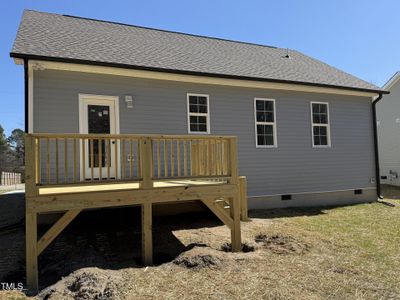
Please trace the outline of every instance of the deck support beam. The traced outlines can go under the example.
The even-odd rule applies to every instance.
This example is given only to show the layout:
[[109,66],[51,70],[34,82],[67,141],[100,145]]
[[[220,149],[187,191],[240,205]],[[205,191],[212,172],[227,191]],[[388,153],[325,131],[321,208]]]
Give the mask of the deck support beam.
[[37,241],[37,212],[26,212],[26,275],[27,287],[29,291],[36,292],[38,291],[38,264]]
[[233,226],[233,221],[229,215],[225,212],[223,208],[221,208],[217,203],[216,205],[215,199],[211,198],[205,198],[207,199],[202,199],[202,201],[210,210],[212,212],[219,218],[221,222],[225,224],[227,226],[232,230]]
[[237,252],[241,251],[241,240],[240,217],[241,217],[240,212],[240,201],[239,196],[229,197],[229,212],[224,210],[216,201],[217,199],[213,198],[209,198],[201,199],[202,202],[231,230],[231,238],[232,252]]
[[152,204],[153,203],[150,202],[142,204],[142,254],[143,264],[147,266],[152,265],[153,263],[153,249],[152,226]]
[[119,206],[141,205],[148,202],[157,203],[161,203],[181,201],[187,201],[197,199],[201,199],[205,197],[213,197],[216,199],[222,197],[229,197],[235,195],[238,191],[237,184],[210,184],[212,185],[192,186],[186,186],[146,189],[107,191],[88,192],[84,193],[85,197],[82,197],[83,193],[76,193],[49,195],[41,195],[28,200],[27,207],[39,213],[65,211],[75,209],[82,209],[103,208]]
[[71,210],[66,212],[48,231],[42,236],[38,242],[37,249],[37,255],[39,255],[68,225],[81,211],[80,209],[75,209],[77,210]]

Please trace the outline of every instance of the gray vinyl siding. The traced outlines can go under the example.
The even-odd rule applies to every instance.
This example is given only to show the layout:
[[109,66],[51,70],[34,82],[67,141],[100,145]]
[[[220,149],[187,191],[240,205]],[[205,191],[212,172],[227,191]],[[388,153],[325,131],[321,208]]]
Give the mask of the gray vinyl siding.
[[[387,180],[382,180],[382,183],[397,185],[400,185],[400,122],[396,122],[396,119],[400,119],[400,80],[391,87],[390,94],[384,96],[381,101],[377,105],[377,119],[379,123],[378,128],[380,170],[381,176],[387,176]],[[393,174],[389,174],[391,173],[397,173],[397,177]]]
[[[248,177],[248,192],[250,196],[255,196],[339,190],[372,187],[376,185],[370,179],[375,177],[374,170],[373,137],[371,103],[370,98],[271,90],[196,84],[74,72],[44,70],[34,72],[34,132],[79,133],[78,100],[78,93],[120,96],[120,132],[142,134],[187,134],[187,93],[208,94],[210,103],[210,122],[212,135],[238,135],[239,173]],[[254,97],[269,98],[276,99],[277,148],[255,148]],[[312,148],[310,106],[310,101],[328,102],[330,113],[331,141],[332,147],[322,149]],[[133,95],[133,109],[127,109],[124,100],[124,95]]]

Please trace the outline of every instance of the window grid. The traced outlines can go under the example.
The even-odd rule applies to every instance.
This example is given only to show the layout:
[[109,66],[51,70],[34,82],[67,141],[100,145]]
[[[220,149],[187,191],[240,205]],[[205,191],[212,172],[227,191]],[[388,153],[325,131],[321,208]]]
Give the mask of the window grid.
[[197,94],[187,94],[187,100],[188,122],[188,133],[199,134],[210,134],[209,106],[209,95]]
[[331,146],[330,135],[330,126],[329,107],[328,103],[324,102],[311,102],[311,113],[312,133],[311,131],[312,137],[312,146],[316,148],[325,148]]
[[255,125],[255,130],[256,148],[268,148],[277,147],[276,126],[276,114],[275,99],[255,98],[254,101]]

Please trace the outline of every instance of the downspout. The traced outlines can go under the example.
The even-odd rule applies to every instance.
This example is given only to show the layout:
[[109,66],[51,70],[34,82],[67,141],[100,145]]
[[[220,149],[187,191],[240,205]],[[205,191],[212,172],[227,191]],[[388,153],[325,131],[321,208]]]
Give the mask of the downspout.
[[382,194],[381,196],[380,179],[379,156],[378,142],[377,123],[376,109],[376,105],[382,98],[383,94],[379,92],[379,96],[372,102],[373,124],[374,138],[374,146],[375,162],[376,186],[377,196],[379,199],[383,199]]
[[24,106],[25,118],[25,133],[28,133],[29,129],[29,66],[28,59],[26,58],[24,58],[24,102],[25,108]]

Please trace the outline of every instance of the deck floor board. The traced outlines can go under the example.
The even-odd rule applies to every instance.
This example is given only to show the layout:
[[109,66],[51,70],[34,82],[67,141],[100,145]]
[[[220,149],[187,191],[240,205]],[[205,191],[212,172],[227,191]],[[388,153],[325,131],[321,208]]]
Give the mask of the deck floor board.
[[[39,188],[39,195],[52,195],[57,194],[80,193],[90,192],[109,191],[126,190],[135,189],[139,189],[139,182],[121,183],[97,183],[95,182],[91,185],[83,185],[81,186],[77,185],[61,187],[51,187],[51,186]],[[154,181],[153,184],[154,184],[153,188],[177,187],[192,186],[211,185],[227,183],[224,181],[198,180],[181,180],[164,180]]]

